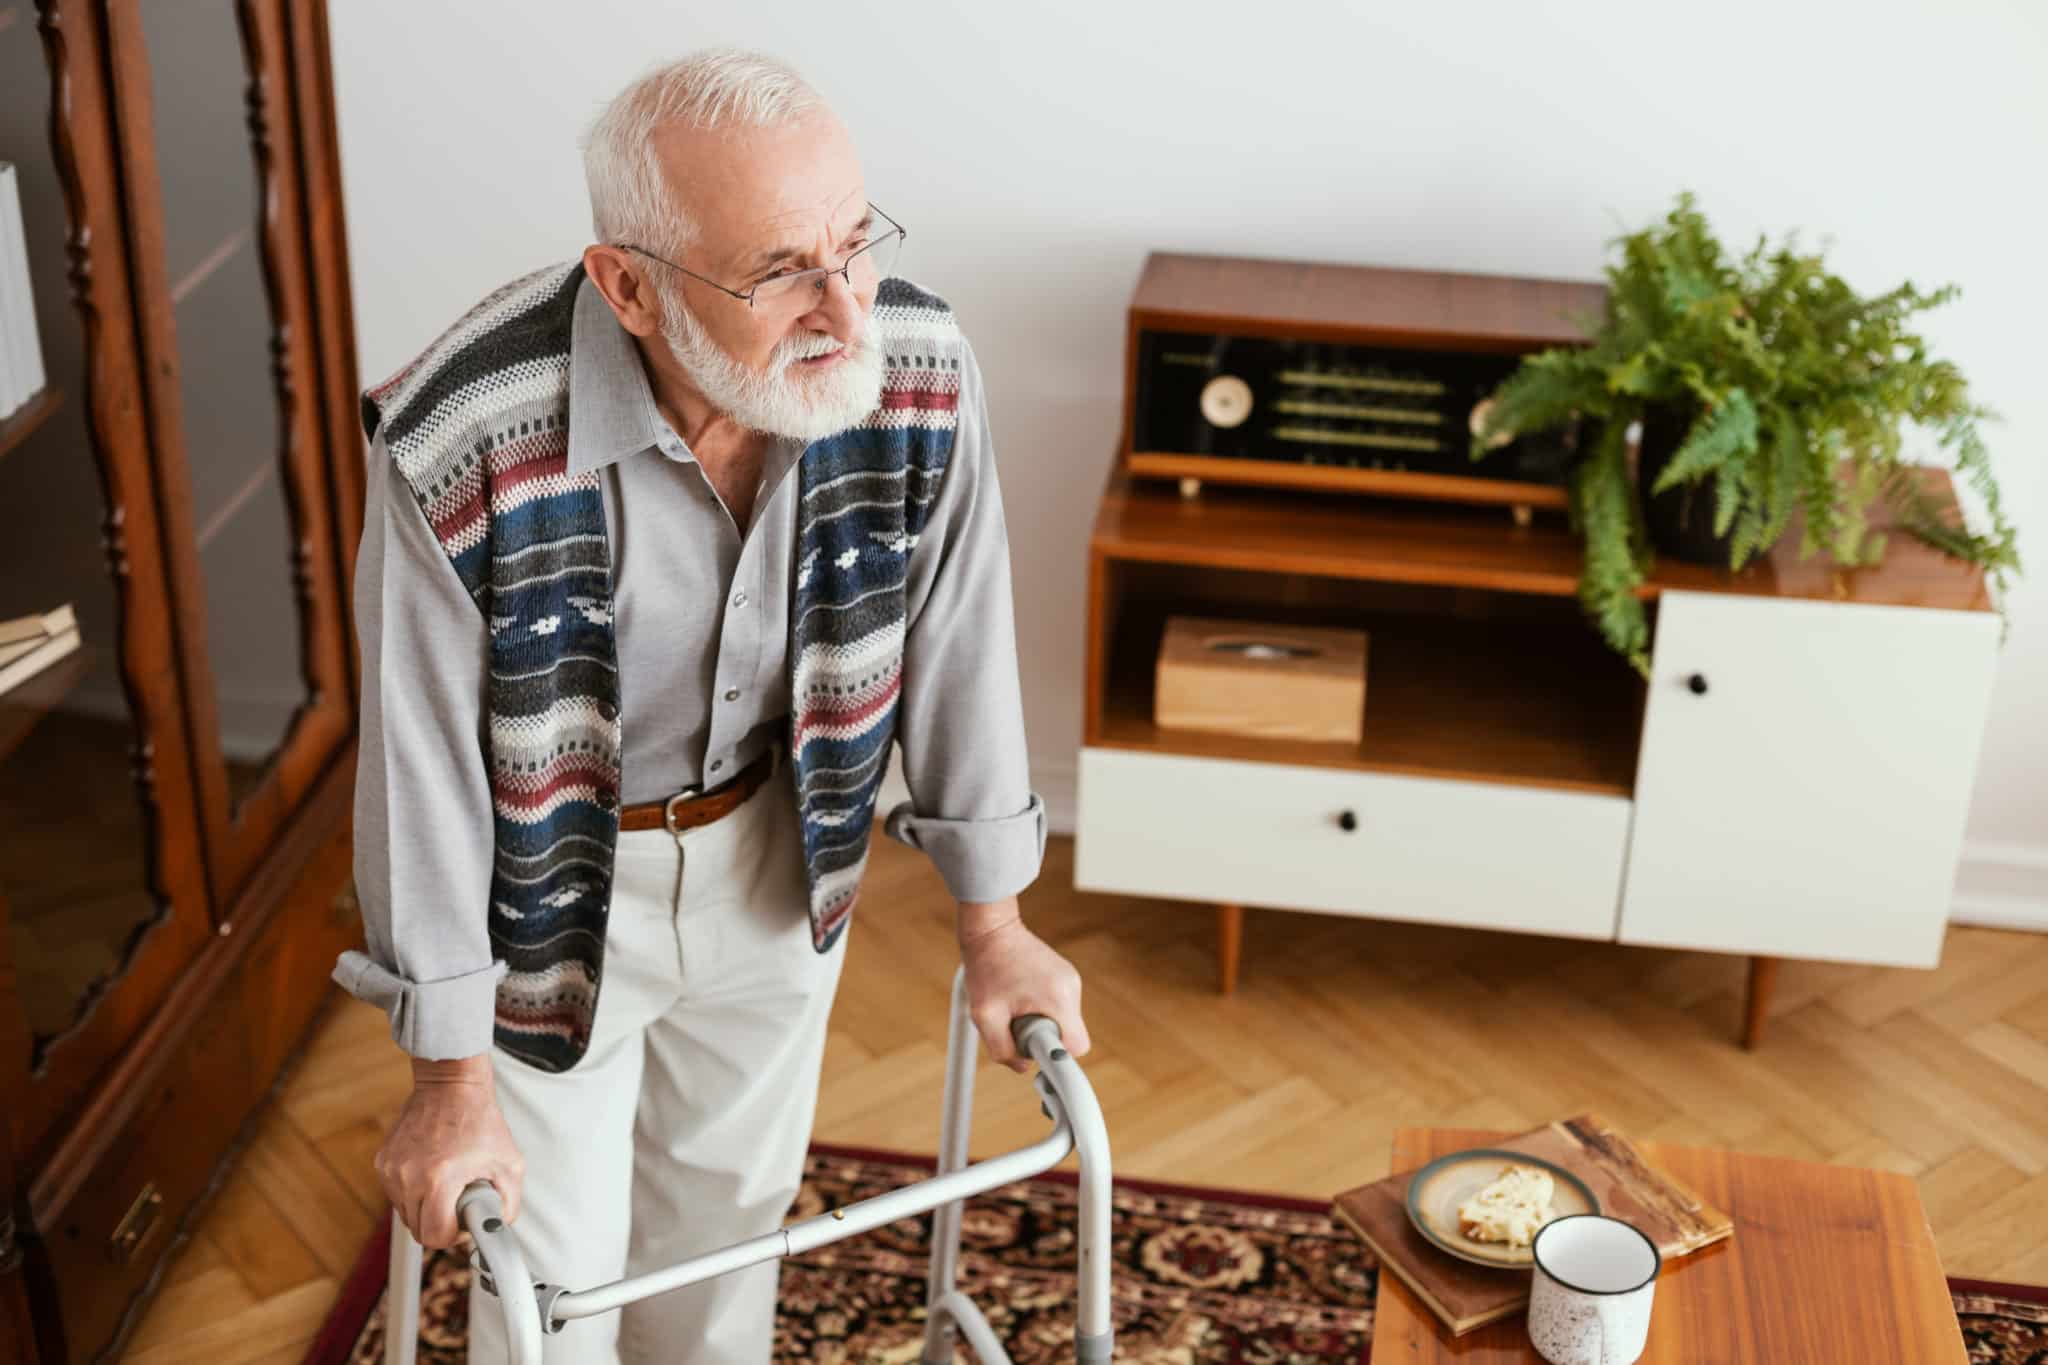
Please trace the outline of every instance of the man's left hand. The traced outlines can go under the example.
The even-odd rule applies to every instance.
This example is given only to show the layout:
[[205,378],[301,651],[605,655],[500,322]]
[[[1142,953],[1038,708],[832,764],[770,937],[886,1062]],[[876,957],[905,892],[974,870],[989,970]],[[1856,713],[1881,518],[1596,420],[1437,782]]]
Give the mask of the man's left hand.
[[1090,1041],[1081,1013],[1081,978],[1072,963],[1023,925],[1014,897],[1002,903],[961,904],[959,936],[970,1014],[995,1061],[1021,1073],[1029,1070],[1032,1059],[1018,1051],[1009,1028],[1014,1018],[1032,1014],[1045,1014],[1060,1026],[1062,1047],[1077,1058],[1090,1052]]

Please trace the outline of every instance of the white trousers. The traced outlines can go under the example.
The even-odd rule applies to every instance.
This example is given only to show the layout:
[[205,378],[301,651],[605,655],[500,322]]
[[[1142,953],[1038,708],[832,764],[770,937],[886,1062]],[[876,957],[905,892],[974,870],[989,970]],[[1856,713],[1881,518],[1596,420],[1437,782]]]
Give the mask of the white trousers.
[[[723,820],[674,835],[663,829],[623,832],[618,840],[602,979],[589,1051],[566,1073],[547,1073],[492,1049],[497,1098],[526,1164],[521,1214],[513,1225],[534,1278],[577,1291],[667,1266],[782,1226],[798,1191],[814,1115],[829,1014],[846,948],[847,933],[823,956],[813,949],[791,765],[785,758],[775,776]],[[547,1365],[643,1362],[764,1365],[771,1357],[780,1261],[773,1261],[567,1324],[544,1341]],[[509,1360],[500,1301],[471,1284],[468,1359],[477,1365]]]

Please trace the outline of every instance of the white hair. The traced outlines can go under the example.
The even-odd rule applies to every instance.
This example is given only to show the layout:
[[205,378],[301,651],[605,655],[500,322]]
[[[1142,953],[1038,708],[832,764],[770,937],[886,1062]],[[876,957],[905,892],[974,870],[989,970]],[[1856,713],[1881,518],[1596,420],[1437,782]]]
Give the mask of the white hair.
[[584,140],[583,155],[596,239],[605,243],[628,243],[676,253],[695,242],[697,229],[675,188],[668,184],[654,150],[654,134],[665,124],[678,123],[704,130],[727,128],[776,128],[794,125],[825,105],[823,99],[793,68],[762,54],[730,47],[700,51],[650,70],[614,97],[590,128]]

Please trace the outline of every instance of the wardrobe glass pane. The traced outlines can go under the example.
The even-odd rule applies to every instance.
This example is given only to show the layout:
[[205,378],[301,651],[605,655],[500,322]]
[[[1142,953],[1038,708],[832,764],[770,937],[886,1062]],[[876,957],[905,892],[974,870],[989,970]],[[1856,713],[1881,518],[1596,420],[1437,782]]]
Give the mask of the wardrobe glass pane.
[[[128,949],[159,912],[149,888],[149,830],[137,775],[139,740],[119,661],[120,608],[107,548],[108,514],[87,429],[83,332],[66,277],[66,211],[49,141],[50,85],[42,47],[26,7],[0,5],[14,20],[0,25],[0,162],[13,163],[32,294],[35,343],[46,378],[39,397],[15,408],[7,365],[0,359],[0,509],[5,509],[6,531],[0,535],[0,621],[15,623],[68,608],[77,628],[41,642],[0,643],[0,865],[9,952],[39,1059],[51,1037],[70,1029],[102,985],[119,972]],[[0,305],[0,326],[20,318],[19,311]],[[0,191],[0,214],[12,208]]]
[[192,514],[204,581],[206,629],[221,747],[235,804],[260,780],[308,694],[301,657],[303,635],[283,464],[289,428],[280,399],[275,346],[279,344],[263,253],[263,194],[249,112],[249,76],[235,0],[144,0],[139,7],[151,67],[154,137],[163,201],[163,246],[171,296]]

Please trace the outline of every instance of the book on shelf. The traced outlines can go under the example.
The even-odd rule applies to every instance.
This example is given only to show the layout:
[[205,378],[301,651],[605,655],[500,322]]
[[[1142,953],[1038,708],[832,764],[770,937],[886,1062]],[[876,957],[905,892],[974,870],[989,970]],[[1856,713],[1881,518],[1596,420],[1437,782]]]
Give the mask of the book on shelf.
[[13,163],[0,162],[0,420],[11,415],[42,390],[46,381],[36,323],[17,168]]
[[[1550,1161],[1577,1175],[1593,1191],[1601,1212],[1634,1224],[1655,1242],[1667,1263],[1732,1235],[1732,1219],[1681,1182],[1647,1162],[1635,1145],[1595,1114],[1582,1114],[1490,1146]],[[1487,1267],[1458,1259],[1428,1242],[1410,1223],[1406,1206],[1407,1185],[1416,1172],[1408,1171],[1341,1193],[1333,1200],[1333,1213],[1375,1252],[1383,1270],[1396,1276],[1457,1336],[1522,1310],[1528,1303],[1532,1274],[1528,1268]]]
[[0,621],[0,646],[23,642],[35,642],[77,627],[73,604],[66,603],[46,613],[33,613],[21,617]]
[[72,604],[66,603],[48,612],[33,614],[0,622],[0,698],[79,647],[81,635]]

